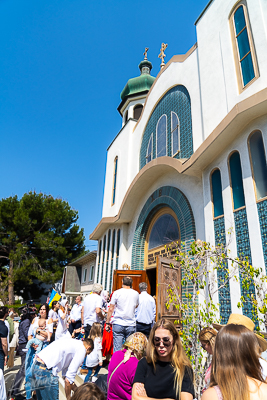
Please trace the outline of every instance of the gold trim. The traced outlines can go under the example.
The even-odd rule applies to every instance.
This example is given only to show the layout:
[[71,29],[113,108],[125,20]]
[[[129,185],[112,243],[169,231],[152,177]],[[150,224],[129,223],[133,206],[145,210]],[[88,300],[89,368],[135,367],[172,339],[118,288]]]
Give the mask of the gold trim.
[[[238,90],[240,94],[250,86],[253,82],[259,78],[259,72],[257,58],[250,21],[248,13],[247,4],[246,0],[241,0],[236,3],[232,9],[228,18],[229,20],[231,39],[233,50],[234,59],[237,78]],[[235,29],[234,19],[234,15],[236,11],[241,5],[243,7],[248,37],[250,49],[255,76],[251,81],[244,85],[243,80],[243,76],[241,68],[241,61],[239,58],[238,45],[237,45]]]
[[[157,266],[149,267],[148,266],[148,256],[151,251],[148,250],[148,244],[150,235],[154,225],[159,218],[163,215],[168,214],[172,216],[175,220],[177,224],[179,233],[179,238],[178,242],[180,243],[180,241],[181,235],[179,222],[177,217],[174,211],[169,207],[164,207],[159,210],[154,216],[151,221],[147,232],[145,240],[144,259],[144,269],[154,268]],[[165,248],[165,245],[158,246],[157,247],[152,249],[154,251],[153,252],[158,250],[156,249],[161,249]]]

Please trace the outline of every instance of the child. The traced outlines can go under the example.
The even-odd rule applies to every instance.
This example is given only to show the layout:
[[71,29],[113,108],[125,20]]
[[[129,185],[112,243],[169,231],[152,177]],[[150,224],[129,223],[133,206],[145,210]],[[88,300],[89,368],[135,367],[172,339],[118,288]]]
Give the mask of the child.
[[26,346],[27,349],[30,349],[31,345],[34,344],[38,346],[36,350],[36,353],[39,353],[41,350],[43,346],[43,343],[46,339],[46,337],[41,335],[41,332],[48,332],[46,329],[46,320],[42,318],[41,317],[38,321],[38,327],[34,330],[35,338],[29,340]]
[[71,400],[89,400],[87,399],[96,400],[105,400],[105,396],[103,392],[95,385],[92,383],[84,383],[75,390],[74,394],[71,398]]
[[91,377],[92,371],[94,368],[95,370],[94,374],[92,377],[92,382],[96,382],[98,373],[101,368],[102,364],[102,345],[101,324],[99,323],[93,323],[90,333],[89,337],[93,340],[94,344],[94,350],[87,356],[86,361],[86,365],[88,369],[88,372],[85,378],[84,382],[88,382],[90,377]]

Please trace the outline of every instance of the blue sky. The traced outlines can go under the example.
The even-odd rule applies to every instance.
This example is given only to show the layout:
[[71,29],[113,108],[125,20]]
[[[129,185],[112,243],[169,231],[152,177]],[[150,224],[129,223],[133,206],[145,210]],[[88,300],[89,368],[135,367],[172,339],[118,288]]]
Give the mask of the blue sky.
[[0,0],[0,35],[1,39],[0,74],[0,106],[1,164],[0,194],[3,199],[16,194],[20,197],[26,192],[33,190],[59,197],[69,202],[72,207],[79,211],[79,224],[85,231],[87,250],[96,250],[96,242],[89,240],[89,235],[101,219],[106,155],[106,149],[121,128],[121,118],[117,110],[120,100],[120,94],[128,79],[139,75],[138,63],[142,60],[145,47],[149,47],[148,58],[153,64],[152,75],[156,76],[161,68],[158,56],[162,42],[167,43],[165,63],[174,55],[186,53],[196,41],[196,36],[194,23],[207,4],[208,0],[127,1],[123,0],[103,1],[77,0]]

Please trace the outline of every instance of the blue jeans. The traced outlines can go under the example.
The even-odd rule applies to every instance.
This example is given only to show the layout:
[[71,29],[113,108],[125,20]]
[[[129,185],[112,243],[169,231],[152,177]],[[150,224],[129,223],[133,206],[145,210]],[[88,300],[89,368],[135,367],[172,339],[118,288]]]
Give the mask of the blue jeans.
[[[84,380],[85,383],[88,382],[90,377],[92,373],[92,371],[94,367],[88,367],[88,372]],[[95,372],[93,376],[96,377],[97,377],[99,370],[100,372],[101,366],[98,365],[95,369]]]
[[52,369],[48,370],[45,365],[38,362],[34,362],[32,366],[30,377],[31,389],[36,390],[37,400],[59,400],[59,388],[58,377],[52,374]]
[[115,352],[121,350],[122,346],[128,337],[136,331],[136,327],[134,326],[124,326],[116,324],[114,324],[112,325],[113,335],[113,352]]
[[[28,400],[32,398],[32,395],[31,380],[30,378],[32,373],[32,368],[34,357],[36,353],[36,352],[32,346],[31,346],[26,354],[25,367],[25,383],[26,399]],[[46,342],[42,342],[43,344],[43,348],[44,348],[50,343]]]
[[1,368],[4,372],[4,367],[5,355],[3,351],[1,349],[0,351],[0,370]]

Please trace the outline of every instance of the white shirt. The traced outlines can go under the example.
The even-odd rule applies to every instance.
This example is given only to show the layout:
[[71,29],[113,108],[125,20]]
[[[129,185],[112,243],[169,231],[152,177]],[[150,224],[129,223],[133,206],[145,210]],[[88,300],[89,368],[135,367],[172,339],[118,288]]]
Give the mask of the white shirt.
[[52,372],[55,377],[58,372],[62,371],[62,376],[67,378],[71,384],[73,383],[78,369],[83,362],[86,354],[86,350],[84,345],[82,341],[77,340],[69,338],[61,338],[60,340],[52,342],[51,344],[42,350],[38,353],[38,357],[45,363],[48,369],[52,368]]
[[136,321],[141,323],[148,324],[152,324],[155,319],[156,313],[156,306],[154,298],[145,291],[144,291],[140,293],[139,298],[139,305],[137,309],[136,317]]
[[122,289],[117,290],[113,293],[112,298],[110,304],[115,305],[113,324],[116,324],[124,326],[136,326],[135,315],[135,310],[139,303],[139,296],[138,292],[132,289],[120,288]]
[[55,340],[57,340],[60,338],[65,336],[70,338],[71,336],[67,328],[68,328],[67,325],[68,314],[67,313],[64,319],[62,319],[62,315],[65,313],[60,309],[58,312],[58,318],[59,316],[58,323],[55,335]]
[[78,305],[79,304],[74,304],[74,306],[72,308],[70,315],[70,320],[80,321],[81,319],[81,313],[83,305],[83,302],[82,302]]
[[4,378],[3,371],[4,370],[0,369],[0,400],[6,400],[6,394],[5,383]]
[[98,364],[102,362],[102,342],[101,338],[97,337],[94,340],[94,349],[86,358],[86,366],[89,367],[94,367],[98,365]]
[[262,373],[263,378],[266,379],[267,375],[267,363],[264,359],[260,358],[259,359],[261,365]]
[[[36,317],[32,322],[29,328],[28,332],[28,336],[34,336],[36,328],[38,328],[39,324],[39,317]],[[46,321],[46,328],[49,333],[53,333],[53,323],[48,323],[48,318]],[[46,339],[45,342],[47,341]]]
[[58,320],[58,316],[57,312],[52,309],[49,311],[48,318],[52,318],[53,322],[55,320]]
[[100,320],[96,313],[96,308],[102,308],[102,297],[95,293],[91,293],[85,298],[83,306],[84,308],[84,326],[88,325],[93,326],[91,325],[95,322],[99,322]]

